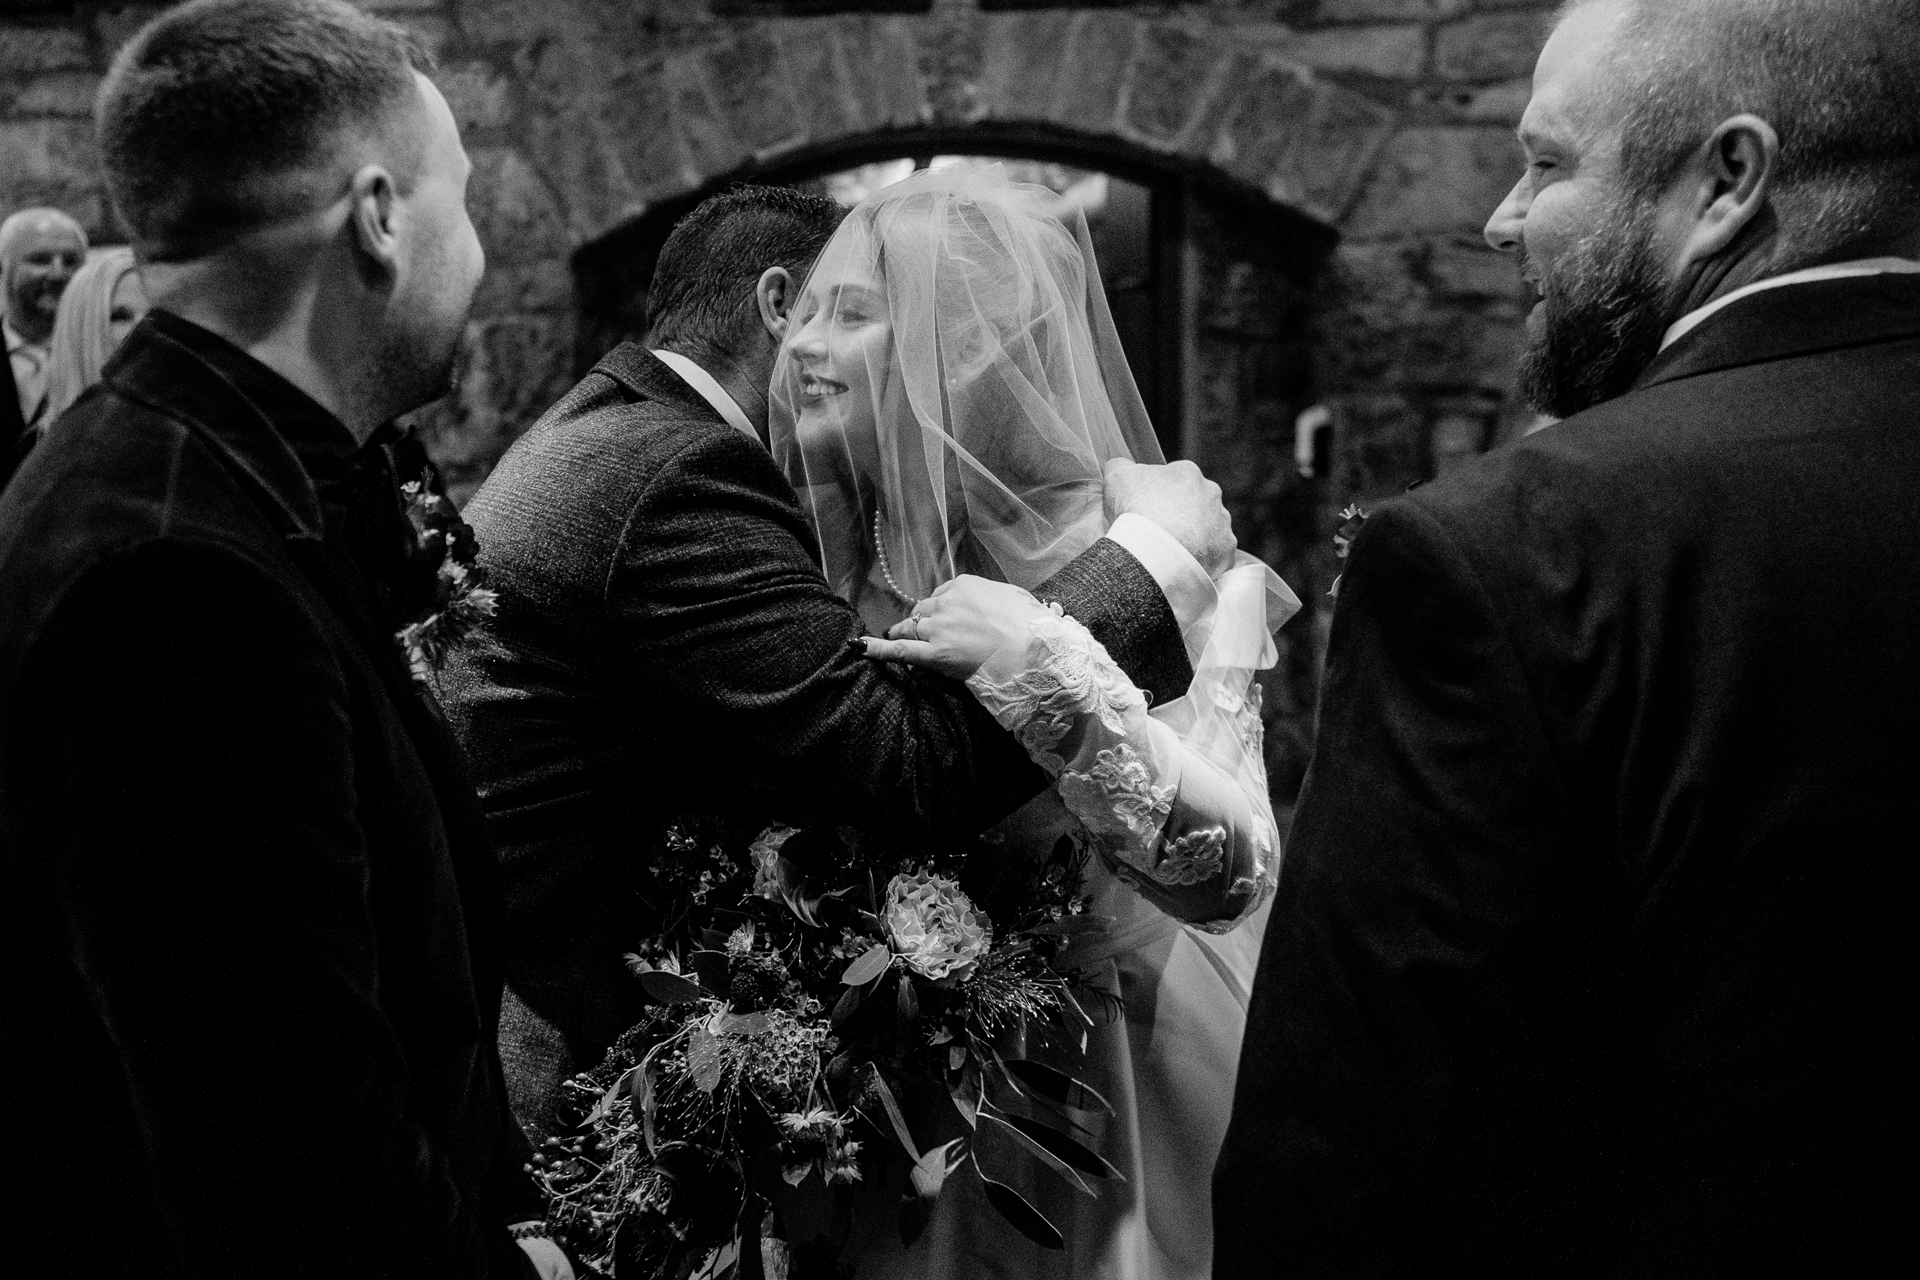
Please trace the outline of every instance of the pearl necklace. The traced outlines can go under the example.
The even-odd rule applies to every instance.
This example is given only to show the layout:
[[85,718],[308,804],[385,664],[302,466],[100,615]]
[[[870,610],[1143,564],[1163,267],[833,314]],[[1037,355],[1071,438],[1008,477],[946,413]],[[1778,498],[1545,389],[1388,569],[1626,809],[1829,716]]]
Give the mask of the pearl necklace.
[[910,608],[921,602],[921,598],[908,595],[900,587],[891,571],[881,535],[880,513],[876,510],[873,520],[874,545],[877,556],[877,564],[880,569],[885,587],[900,603]]

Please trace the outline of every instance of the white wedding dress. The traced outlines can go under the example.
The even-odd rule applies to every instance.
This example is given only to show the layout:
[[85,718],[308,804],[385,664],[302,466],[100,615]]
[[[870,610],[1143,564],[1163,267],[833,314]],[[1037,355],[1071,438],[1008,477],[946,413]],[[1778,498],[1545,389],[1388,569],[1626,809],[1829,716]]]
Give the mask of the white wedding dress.
[[[1080,941],[1063,957],[1113,995],[1116,1015],[1095,1021],[1077,1065],[1054,1045],[1051,1057],[1106,1097],[1113,1113],[1086,1117],[1080,1138],[1121,1173],[1083,1194],[1031,1157],[994,1158],[991,1170],[1060,1230],[1064,1250],[1042,1249],[999,1214],[970,1166],[949,1177],[924,1230],[909,1247],[895,1225],[906,1169],[859,1187],[844,1261],[860,1280],[1094,1280],[1203,1280],[1211,1271],[1211,1172],[1230,1114],[1244,1017],[1280,851],[1266,789],[1255,673],[1276,659],[1271,633],[1299,604],[1267,566],[1242,554],[1183,628],[1194,678],[1185,696],[1153,708],[1077,621],[1023,603],[1024,632],[977,671],[968,685],[1055,783],[985,835],[1012,856],[1045,854],[1070,832],[1093,847],[1085,889],[1112,929]],[[878,632],[942,582],[972,572],[1033,589],[1103,535],[1102,467],[1109,458],[1161,459],[1104,303],[1083,219],[993,167],[924,173],[879,193],[851,211],[807,278],[772,381],[772,449],[808,508],[828,578]],[[924,1148],[957,1137],[986,1143],[952,1112]]]

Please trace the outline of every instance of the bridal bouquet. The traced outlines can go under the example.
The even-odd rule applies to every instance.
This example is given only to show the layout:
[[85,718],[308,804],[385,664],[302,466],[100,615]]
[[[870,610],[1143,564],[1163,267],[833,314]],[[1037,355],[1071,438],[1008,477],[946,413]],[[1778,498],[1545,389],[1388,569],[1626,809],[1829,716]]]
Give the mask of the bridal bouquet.
[[[683,819],[667,835],[674,924],[626,958],[652,1005],[648,1016],[622,1036],[601,1066],[568,1082],[586,1113],[574,1141],[551,1140],[534,1161],[557,1235],[615,1280],[847,1275],[837,1260],[854,1185],[875,1177],[883,1160],[904,1160],[910,1189],[898,1202],[899,1230],[912,1242],[950,1178],[976,1176],[989,1202],[1028,1238],[1058,1249],[1061,1234],[1003,1178],[1007,1159],[1032,1159],[1090,1195],[1087,1180],[1120,1175],[1069,1131],[1109,1106],[1069,1072],[1084,1051],[1091,1008],[1106,1013],[1114,998],[1055,965],[1070,939],[1105,928],[1078,895],[1088,850],[1068,837],[1042,863],[1008,866],[985,847],[968,858],[900,857],[849,831],[768,829],[735,857],[715,824]],[[922,1151],[908,1115],[937,1130],[942,1119],[961,1135]],[[1048,1049],[1053,1066],[1024,1051]]]

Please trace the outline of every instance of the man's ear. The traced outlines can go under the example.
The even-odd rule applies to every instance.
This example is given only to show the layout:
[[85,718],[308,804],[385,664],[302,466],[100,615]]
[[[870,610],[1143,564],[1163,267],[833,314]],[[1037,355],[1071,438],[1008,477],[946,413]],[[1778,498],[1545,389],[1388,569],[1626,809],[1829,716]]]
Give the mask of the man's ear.
[[1691,227],[1682,246],[1682,264],[1707,260],[1725,251],[1764,211],[1778,170],[1780,146],[1777,132],[1764,119],[1744,113],[1725,120],[1693,159],[1691,179],[1686,185]]
[[786,336],[790,314],[799,288],[787,268],[776,266],[765,269],[755,285],[755,297],[762,324],[776,345],[783,342]]
[[371,287],[384,287],[390,284],[400,269],[401,244],[397,222],[400,216],[396,185],[389,171],[381,165],[369,164],[355,172],[350,184],[350,209],[348,221],[356,250],[355,260]]

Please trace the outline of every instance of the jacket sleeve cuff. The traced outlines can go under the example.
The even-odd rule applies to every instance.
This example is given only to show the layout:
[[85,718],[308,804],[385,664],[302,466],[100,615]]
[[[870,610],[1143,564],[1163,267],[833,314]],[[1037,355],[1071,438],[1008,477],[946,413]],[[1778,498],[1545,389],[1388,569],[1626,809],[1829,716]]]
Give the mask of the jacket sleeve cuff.
[[1105,534],[1140,562],[1161,589],[1183,636],[1191,635],[1196,627],[1210,620],[1216,604],[1216,592],[1212,581],[1198,561],[1170,535],[1149,519],[1134,513],[1122,513]]

